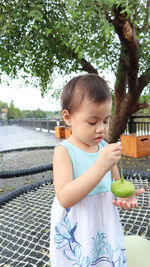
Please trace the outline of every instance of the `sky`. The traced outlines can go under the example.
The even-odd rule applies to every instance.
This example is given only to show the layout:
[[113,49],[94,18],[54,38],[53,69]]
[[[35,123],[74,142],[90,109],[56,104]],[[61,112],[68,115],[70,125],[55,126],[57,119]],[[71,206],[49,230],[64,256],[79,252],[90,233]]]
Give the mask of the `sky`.
[[[51,96],[52,92],[50,91],[42,97],[41,94],[40,88],[34,88],[31,84],[27,85],[25,85],[23,78],[15,79],[12,80],[6,76],[2,76],[4,81],[0,84],[0,101],[5,102],[9,104],[13,100],[14,105],[15,107],[20,109],[21,110],[34,110],[39,108],[40,109],[46,111],[56,111],[61,110],[60,103],[60,99],[56,100]],[[56,76],[56,79],[53,85],[54,89],[57,88],[57,84],[62,84],[62,88],[63,86],[64,80],[69,81],[70,78],[76,76],[74,73],[72,76],[66,76],[64,77]],[[108,81],[112,80],[112,84],[109,86],[113,86],[114,80],[114,76],[113,78],[112,74],[106,74]],[[5,81],[5,80],[9,81],[9,86]]]
[[60,100],[55,100],[51,95],[51,91],[50,91],[42,97],[41,94],[40,88],[36,88],[31,85],[32,84],[26,85],[25,83],[23,79],[23,78],[16,79],[10,80],[7,76],[3,76],[5,81],[5,79],[10,82],[9,83],[8,85],[7,82],[3,81],[0,85],[0,101],[5,102],[9,104],[13,99],[14,106],[20,109],[21,110],[34,110],[39,108],[40,109],[46,111],[56,111],[61,109],[60,106]]

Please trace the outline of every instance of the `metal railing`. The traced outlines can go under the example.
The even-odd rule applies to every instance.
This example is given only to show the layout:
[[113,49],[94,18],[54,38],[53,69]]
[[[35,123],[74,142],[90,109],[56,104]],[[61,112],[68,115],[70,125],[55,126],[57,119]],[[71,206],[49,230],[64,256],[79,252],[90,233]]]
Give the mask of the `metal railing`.
[[[55,126],[60,125],[64,125],[64,124],[63,120],[50,118],[51,119],[12,119],[8,121],[8,125],[16,125],[24,127],[32,128],[37,129],[35,128],[42,130],[42,129],[46,129],[49,133],[50,130],[55,130]],[[125,134],[135,133],[139,135],[146,135],[150,134],[150,116],[131,116],[127,124],[126,129],[124,133]]]
[[144,116],[140,115],[142,116],[131,116],[128,122],[126,129],[124,133],[126,134],[135,133],[139,135],[146,135],[150,134],[150,116]]
[[55,130],[55,126],[60,125],[64,125],[64,122],[62,120],[56,119],[11,119],[8,121],[8,125],[16,125],[24,127],[32,128],[37,129],[41,129],[39,130],[45,129],[49,132],[51,130]]

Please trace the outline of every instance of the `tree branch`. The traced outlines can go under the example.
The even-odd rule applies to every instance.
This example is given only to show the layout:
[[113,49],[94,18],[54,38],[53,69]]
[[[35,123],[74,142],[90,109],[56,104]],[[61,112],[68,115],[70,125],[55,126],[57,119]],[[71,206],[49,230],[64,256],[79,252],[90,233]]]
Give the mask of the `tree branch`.
[[138,77],[137,77],[139,66],[139,44],[136,38],[134,26],[130,21],[130,18],[126,19],[127,15],[126,12],[121,14],[122,8],[120,5],[118,8],[114,5],[114,10],[115,18],[112,22],[115,28],[116,33],[117,33],[121,43],[125,48],[126,49],[126,53],[128,57],[128,71],[127,69],[128,77],[128,83],[129,91],[131,94],[135,94],[137,90],[138,82]]
[[118,69],[116,74],[115,91],[115,99],[116,105],[115,103],[116,108],[118,108],[118,104],[122,104],[121,103],[125,96],[126,92],[127,73],[127,65],[125,57],[124,49],[122,46],[121,51],[119,62]]
[[90,64],[92,63],[90,63],[83,58],[81,60],[82,70],[87,71],[89,73],[93,73],[98,74],[98,71]]
[[112,24],[112,20],[110,16],[109,16],[107,11],[106,10],[103,6],[103,2],[101,0],[101,4],[100,2],[97,2],[97,0],[93,1],[95,2],[96,7],[101,8],[99,9],[103,10],[104,13],[107,21],[111,24]]
[[134,106],[133,105],[131,110],[132,114],[142,109],[148,108],[150,105],[147,103],[146,102],[142,103],[137,102]]
[[[81,64],[82,68],[78,70],[80,70],[85,71],[89,73],[94,73],[98,74],[98,73],[97,69],[94,68],[91,63],[86,60],[85,58],[81,58],[81,59],[79,58],[77,53],[74,52],[71,48],[64,45],[62,47],[63,50],[68,52],[68,56],[69,54],[73,59],[77,60],[77,62]],[[58,42],[58,40],[57,39],[53,37],[54,44]]]
[[78,57],[78,54],[73,52],[72,53],[73,58],[79,60],[80,63],[82,67],[82,69],[80,70],[85,71],[89,73],[94,73],[98,74],[98,71],[92,66],[90,62],[89,62],[84,58],[81,59],[81,61]]
[[103,8],[102,9],[104,12],[106,20],[111,24],[112,24],[112,20],[110,16],[109,16],[107,11]]

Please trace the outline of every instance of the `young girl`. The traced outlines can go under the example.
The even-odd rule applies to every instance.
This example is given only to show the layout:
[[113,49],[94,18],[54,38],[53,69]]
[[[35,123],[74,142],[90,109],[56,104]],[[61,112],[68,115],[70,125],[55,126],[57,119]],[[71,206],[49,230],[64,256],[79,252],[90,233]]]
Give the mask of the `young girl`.
[[56,195],[52,206],[51,217],[50,257],[51,263],[51,267],[86,267],[90,266],[105,267],[126,267],[126,255],[124,238],[117,207],[128,209],[132,206],[137,208],[136,196],[142,193],[143,189],[137,190],[134,196],[124,199],[115,199],[110,190],[112,178],[120,179],[117,164],[121,156],[121,147],[119,143],[107,144],[104,139],[108,132],[112,103],[111,95],[107,83],[97,75],[93,74],[88,74],[71,79],[65,87],[62,94],[62,112],[63,118],[66,124],[71,127],[72,133],[70,137],[66,140],[57,145],[54,154],[53,164],[54,184]]

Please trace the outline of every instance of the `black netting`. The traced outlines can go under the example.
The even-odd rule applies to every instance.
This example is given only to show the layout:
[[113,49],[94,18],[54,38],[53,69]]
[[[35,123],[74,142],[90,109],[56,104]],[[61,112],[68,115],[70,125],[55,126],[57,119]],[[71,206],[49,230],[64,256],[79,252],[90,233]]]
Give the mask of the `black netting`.
[[[53,199],[55,194],[54,193],[53,184],[46,182],[33,188],[27,192],[23,193],[16,197],[14,196],[12,200],[4,203],[0,209],[0,266],[13,266],[18,267],[29,266],[49,266],[49,259],[50,223],[50,212]],[[137,177],[126,177],[135,184],[136,188],[144,187],[146,191],[143,195],[138,196],[139,209],[123,210],[119,210],[125,235],[133,234],[142,236],[150,240],[150,188],[148,183],[148,179],[144,179]]]

